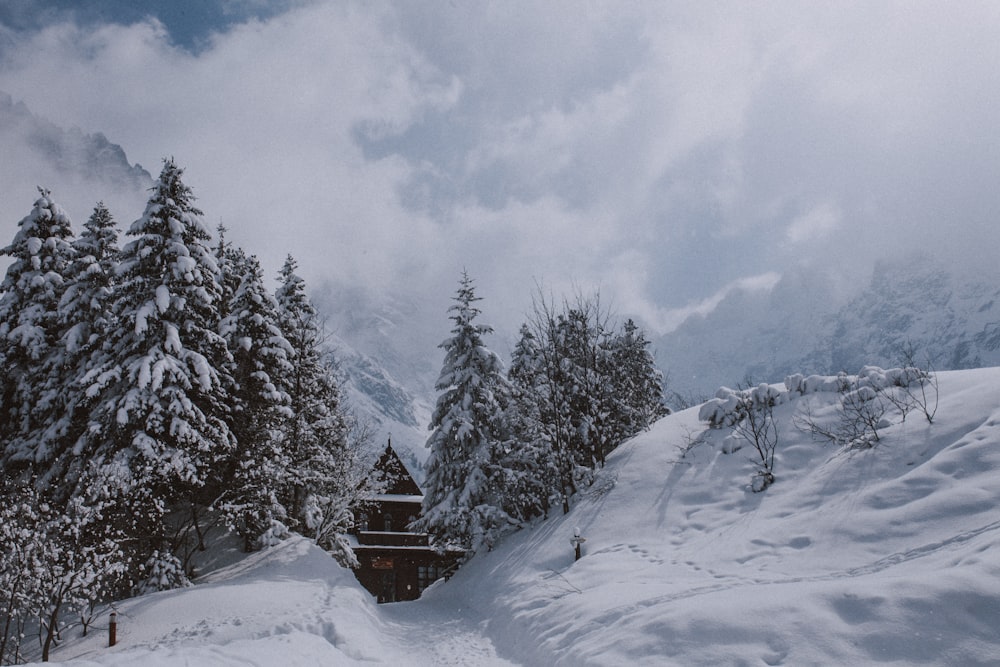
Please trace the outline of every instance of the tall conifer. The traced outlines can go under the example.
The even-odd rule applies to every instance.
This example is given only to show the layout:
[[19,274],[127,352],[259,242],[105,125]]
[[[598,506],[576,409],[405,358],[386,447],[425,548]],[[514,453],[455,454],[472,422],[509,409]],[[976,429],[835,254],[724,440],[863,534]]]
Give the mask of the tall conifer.
[[315,501],[320,496],[327,496],[331,488],[343,483],[343,463],[347,445],[348,426],[332,360],[323,350],[324,336],[321,318],[307,296],[305,281],[296,272],[297,264],[290,255],[281,269],[276,297],[280,330],[290,345],[292,370],[284,380],[284,390],[289,395],[292,418],[286,421],[282,430],[284,449],[288,462],[284,481],[283,502],[294,525],[305,532],[318,524],[322,519]]
[[75,254],[72,244],[73,236],[70,219],[47,190],[39,188],[40,195],[31,213],[19,222],[19,228],[11,244],[0,252],[13,258],[0,289],[0,363],[4,369],[0,399],[0,436],[4,442],[3,460],[5,466],[34,466],[49,461],[53,455],[50,428],[61,416],[61,407],[67,399],[60,374],[63,352],[59,343],[63,328],[59,315],[59,304],[65,291],[66,279]]
[[278,326],[278,306],[274,298],[265,288],[259,261],[253,256],[226,264],[230,271],[242,266],[242,276],[234,292],[221,329],[234,359],[231,399],[231,428],[236,440],[236,448],[229,485],[222,503],[230,522],[245,539],[245,549],[250,549],[254,540],[270,527],[272,521],[287,518],[278,498],[278,491],[287,471],[288,461],[280,436],[280,428],[293,417],[290,398],[284,387],[294,370],[290,360],[294,352]]
[[492,332],[491,326],[474,323],[481,311],[474,305],[480,300],[475,293],[472,279],[464,271],[451,310],[452,336],[439,346],[445,350],[445,357],[436,388],[440,392],[430,426],[433,431],[427,443],[431,451],[428,462],[423,514],[417,526],[435,536],[438,547],[452,546],[474,551],[484,545],[490,548],[502,532],[513,522],[503,508],[504,502],[503,444],[506,439],[506,427],[504,421],[504,402],[508,387],[499,357],[486,347],[482,337]]
[[87,395],[100,395],[90,430],[94,456],[123,488],[132,488],[137,529],[146,532],[145,553],[160,552],[164,530],[163,519],[169,505],[182,501],[194,504],[209,503],[218,492],[220,477],[234,445],[227,423],[227,397],[217,370],[230,362],[225,340],[218,334],[217,301],[220,295],[217,266],[208,244],[210,237],[189,187],[181,181],[182,171],[170,158],[165,163],[143,215],[127,230],[132,239],[122,250],[114,310],[118,326],[111,336],[100,368],[88,375]]

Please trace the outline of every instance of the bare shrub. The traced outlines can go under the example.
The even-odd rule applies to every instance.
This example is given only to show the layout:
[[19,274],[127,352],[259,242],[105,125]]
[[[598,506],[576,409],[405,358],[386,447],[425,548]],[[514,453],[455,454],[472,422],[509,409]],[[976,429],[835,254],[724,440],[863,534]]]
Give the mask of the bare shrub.
[[758,467],[752,478],[751,487],[754,492],[762,492],[774,482],[774,458],[778,443],[778,432],[773,413],[775,398],[768,384],[762,384],[755,388],[741,387],[741,403],[739,409],[743,416],[733,427],[734,434],[741,438],[750,445],[757,456],[754,462]]
[[918,365],[916,360],[917,354],[916,346],[911,342],[907,342],[900,351],[903,367],[916,371],[917,375],[914,382],[909,382],[904,388],[910,399],[922,412],[929,424],[933,422],[938,406],[939,396],[937,375],[934,371],[934,361],[929,354],[925,355],[923,369]]
[[816,418],[812,413],[811,406],[807,403],[804,410],[794,417],[793,423],[799,430],[847,449],[866,449],[874,447],[880,440],[879,430],[888,425],[885,419],[887,405],[883,393],[868,385],[861,386],[846,382],[841,385],[840,398],[840,407],[837,418],[828,424]]
[[707,442],[704,431],[700,431],[695,433],[685,427],[684,443],[675,446],[680,455],[680,460],[685,460],[688,454],[692,453],[695,449]]

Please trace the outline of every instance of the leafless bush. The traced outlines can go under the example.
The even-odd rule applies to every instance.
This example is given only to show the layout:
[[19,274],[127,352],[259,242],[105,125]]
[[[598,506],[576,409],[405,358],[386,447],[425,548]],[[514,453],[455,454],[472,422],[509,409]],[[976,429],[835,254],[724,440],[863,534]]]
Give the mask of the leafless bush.
[[937,374],[929,370],[925,372],[926,377],[919,382],[916,390],[911,387],[907,387],[906,390],[913,399],[924,415],[929,424],[933,423],[938,407],[939,396],[938,381]]
[[680,455],[680,460],[684,460],[687,456],[697,448],[707,442],[704,431],[693,432],[689,429],[685,428],[684,442],[676,447]]
[[916,346],[911,342],[906,342],[901,351],[901,356],[904,368],[913,369],[919,373],[915,383],[911,382],[904,388],[910,399],[921,410],[928,422],[932,423],[937,411],[939,397],[937,376],[934,370],[934,361],[929,354],[925,356],[925,362],[922,370],[916,360],[917,355]]
[[768,386],[750,387],[748,380],[745,386],[739,386],[740,403],[737,409],[742,418],[733,425],[733,432],[752,447],[757,456],[754,461],[758,468],[752,478],[751,487],[754,492],[761,492],[770,486],[774,481],[773,473],[775,452],[778,444],[778,431],[773,415],[774,397]]
[[796,428],[817,438],[829,441],[838,446],[850,449],[865,449],[874,447],[880,440],[879,430],[887,425],[885,418],[887,404],[882,393],[870,386],[857,387],[846,384],[841,387],[840,400],[840,408],[837,418],[828,425],[815,417],[808,403],[803,411],[795,416],[793,422]]

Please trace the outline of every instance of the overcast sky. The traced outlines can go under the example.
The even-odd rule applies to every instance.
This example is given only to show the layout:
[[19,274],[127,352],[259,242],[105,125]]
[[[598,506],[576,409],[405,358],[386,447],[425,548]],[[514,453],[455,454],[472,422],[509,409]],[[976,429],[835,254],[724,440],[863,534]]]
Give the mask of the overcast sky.
[[[994,271],[1000,240],[1000,2],[658,2],[373,1],[151,0],[5,0],[0,11],[0,89],[59,126],[104,134],[155,175],[168,154],[182,165],[210,224],[225,223],[233,239],[262,258],[271,276],[287,252],[296,256],[311,284],[339,283],[453,296],[463,266],[476,279],[487,318],[493,324],[524,316],[537,280],[553,291],[597,289],[619,314],[638,315],[654,331],[670,328],[682,314],[736,284],[768,285],[795,263],[834,268],[849,279],[866,280],[872,260],[919,249]],[[33,199],[24,168],[5,155],[0,158],[0,237],[9,238]],[[78,228],[105,193],[67,193]],[[125,227],[142,212],[123,200],[113,212]],[[45,183],[60,200],[60,182]]]

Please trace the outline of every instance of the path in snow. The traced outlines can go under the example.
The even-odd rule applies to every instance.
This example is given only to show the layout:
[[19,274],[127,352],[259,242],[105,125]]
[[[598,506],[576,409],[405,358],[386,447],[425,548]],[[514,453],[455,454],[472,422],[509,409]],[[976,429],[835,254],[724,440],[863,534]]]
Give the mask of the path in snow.
[[492,641],[483,631],[487,622],[478,612],[467,607],[455,607],[433,603],[426,599],[412,603],[400,603],[379,606],[385,629],[399,646],[406,646],[414,665],[480,667],[515,665],[519,664],[499,657]]

